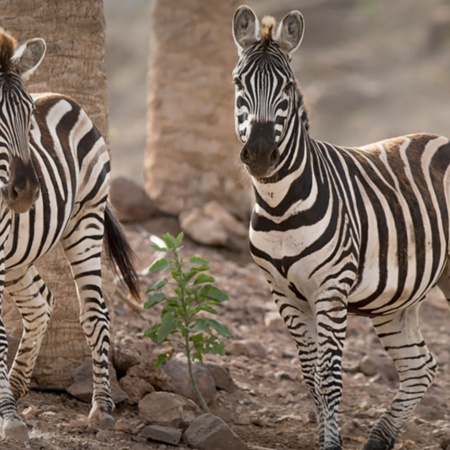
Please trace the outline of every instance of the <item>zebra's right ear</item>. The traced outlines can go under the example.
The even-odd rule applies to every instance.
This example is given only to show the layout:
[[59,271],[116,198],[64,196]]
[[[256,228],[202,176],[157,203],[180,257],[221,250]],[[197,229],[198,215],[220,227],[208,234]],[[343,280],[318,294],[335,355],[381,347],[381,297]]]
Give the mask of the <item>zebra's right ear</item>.
[[234,40],[238,49],[238,53],[240,54],[244,48],[258,40],[260,27],[259,22],[255,14],[251,8],[245,5],[241,5],[237,10],[234,16],[232,29]]
[[11,58],[12,62],[19,72],[23,80],[27,80],[31,74],[35,71],[42,61],[44,57],[46,49],[46,44],[43,38],[35,38],[27,41],[18,47]]

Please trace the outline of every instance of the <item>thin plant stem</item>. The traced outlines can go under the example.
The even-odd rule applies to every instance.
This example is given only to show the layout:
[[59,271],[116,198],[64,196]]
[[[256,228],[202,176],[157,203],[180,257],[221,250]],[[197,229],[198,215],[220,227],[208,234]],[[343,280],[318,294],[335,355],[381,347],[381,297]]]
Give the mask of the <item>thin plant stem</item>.
[[195,393],[202,409],[206,413],[211,413],[204,398],[199,388],[193,372],[189,338],[190,337],[189,326],[189,317],[187,309],[187,303],[185,287],[183,280],[181,279],[182,271],[182,262],[179,257],[177,251],[174,254],[174,259],[177,275],[176,280],[181,293],[180,298],[183,310],[183,327],[182,334],[185,338],[184,346],[185,354],[187,358],[188,370],[189,376]]

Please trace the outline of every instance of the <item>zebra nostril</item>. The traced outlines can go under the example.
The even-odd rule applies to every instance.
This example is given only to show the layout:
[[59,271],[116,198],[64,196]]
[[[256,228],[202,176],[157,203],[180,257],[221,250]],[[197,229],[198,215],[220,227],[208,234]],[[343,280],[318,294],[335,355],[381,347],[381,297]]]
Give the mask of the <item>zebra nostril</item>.
[[275,149],[270,153],[269,158],[269,162],[274,165],[275,165],[278,163],[279,159],[279,154],[278,149]]
[[19,196],[20,192],[20,189],[16,186],[15,185],[11,187],[10,192],[10,196],[12,200],[16,200]]
[[246,146],[244,147],[241,152],[240,157],[241,157],[241,161],[245,164],[247,164],[250,160],[250,153]]

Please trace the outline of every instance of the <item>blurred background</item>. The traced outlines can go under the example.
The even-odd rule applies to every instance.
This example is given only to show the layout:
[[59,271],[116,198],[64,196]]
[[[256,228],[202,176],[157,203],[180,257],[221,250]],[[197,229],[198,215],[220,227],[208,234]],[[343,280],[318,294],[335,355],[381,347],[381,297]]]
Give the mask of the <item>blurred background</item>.
[[[310,110],[311,134],[317,139],[345,145],[360,145],[401,134],[424,131],[450,135],[450,4],[446,0],[318,0],[254,0],[245,2],[253,8],[259,17],[269,13],[279,19],[292,9],[299,9],[305,17],[306,27],[304,40],[293,60],[296,74],[303,88]],[[159,23],[159,17],[151,17],[155,12],[153,0],[106,0],[104,4],[107,30],[107,65],[113,174],[129,177],[140,184],[144,183],[143,168],[146,145],[149,54],[151,50],[152,22]],[[192,8],[209,10],[226,9],[221,0],[162,2],[173,3],[174,21],[170,25],[177,34],[190,36],[192,24],[182,20],[182,9]],[[236,3],[230,0],[229,13],[212,16],[211,22],[204,25],[212,30],[221,25],[223,31],[223,45],[235,51],[232,43],[231,22]],[[228,55],[224,60],[225,77],[230,99],[233,93]],[[230,152],[238,149],[234,131],[230,129]],[[194,56],[198,50],[198,41],[192,48],[192,64],[196,63]],[[219,56],[223,50],[220,44],[215,50]],[[212,107],[218,99],[211,96],[210,100]],[[232,102],[228,113],[232,124]],[[196,98],[193,90],[191,101],[195,103]]]

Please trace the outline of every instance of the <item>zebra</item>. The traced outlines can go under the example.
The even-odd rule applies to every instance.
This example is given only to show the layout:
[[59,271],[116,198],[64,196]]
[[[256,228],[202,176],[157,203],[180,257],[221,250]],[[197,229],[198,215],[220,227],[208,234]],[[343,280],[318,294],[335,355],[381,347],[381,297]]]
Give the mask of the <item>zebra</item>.
[[448,138],[431,134],[413,134],[386,140],[357,148],[341,147],[313,139],[309,132],[308,114],[303,95],[290,65],[292,55],[302,42],[305,21],[299,11],[291,11],[278,25],[273,17],[266,17],[260,22],[250,7],[240,6],[234,15],[232,32],[238,51],[238,62],[233,72],[235,88],[235,127],[237,136],[243,145],[240,158],[252,181],[255,198],[249,229],[250,250],[254,260],[264,273],[280,313],[296,345],[305,382],[314,401],[318,419],[320,450],[342,450],[337,414],[342,394],[342,356],[348,313],[369,317],[382,344],[395,363],[399,378],[399,390],[389,406],[371,430],[363,450],[379,450],[392,449],[399,431],[434,379],[437,368],[436,362],[425,344],[418,325],[418,310],[427,293],[435,286],[439,286],[450,303],[449,268],[450,146]]
[[103,297],[101,281],[101,256],[103,243],[129,291],[135,298],[139,297],[138,278],[132,264],[132,251],[108,202],[110,157],[104,140],[87,115],[75,101],[66,96],[54,93],[30,95],[24,83],[40,64],[45,54],[46,44],[42,38],[31,39],[20,44],[10,35],[0,28],[0,294],[0,300],[5,289],[14,300],[21,314],[24,327],[21,341],[8,376],[6,363],[7,339],[4,325],[0,318],[0,412],[5,436],[22,440],[28,440],[27,426],[18,415],[17,400],[27,393],[32,373],[54,304],[53,295],[39,275],[34,263],[61,241],[75,283],[80,309],[80,321],[92,353],[93,363],[93,397],[88,422],[108,426],[113,424],[112,412],[114,408],[109,382],[108,353],[110,343],[109,316]]

